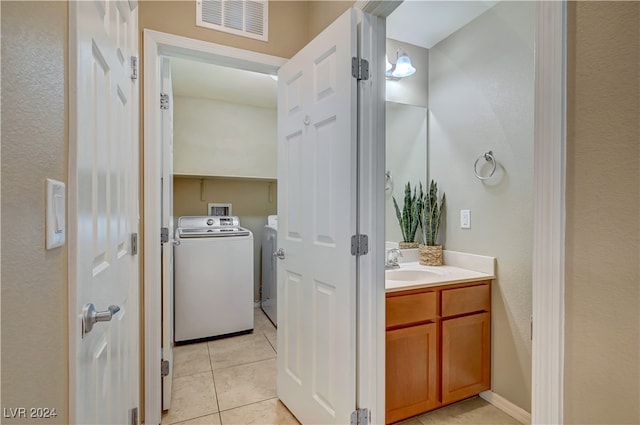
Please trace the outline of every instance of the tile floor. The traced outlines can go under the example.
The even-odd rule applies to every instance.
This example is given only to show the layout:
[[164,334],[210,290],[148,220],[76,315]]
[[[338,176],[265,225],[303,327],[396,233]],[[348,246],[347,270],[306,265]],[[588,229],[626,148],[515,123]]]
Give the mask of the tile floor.
[[299,423],[276,397],[276,329],[260,309],[255,309],[253,334],[245,335],[213,341],[174,347],[174,361],[172,399],[171,409],[163,414],[162,424],[196,424],[200,425],[225,424],[295,424]]
[[398,425],[504,425],[520,425],[520,422],[495,407],[479,397],[474,397],[428,413],[398,423]]
[[[260,309],[255,309],[254,333],[220,340],[174,347],[174,365],[171,409],[162,416],[162,424],[220,425],[235,424],[285,425],[300,424],[276,397],[276,329]],[[402,425],[497,424],[520,424],[516,420],[477,397],[401,422]]]

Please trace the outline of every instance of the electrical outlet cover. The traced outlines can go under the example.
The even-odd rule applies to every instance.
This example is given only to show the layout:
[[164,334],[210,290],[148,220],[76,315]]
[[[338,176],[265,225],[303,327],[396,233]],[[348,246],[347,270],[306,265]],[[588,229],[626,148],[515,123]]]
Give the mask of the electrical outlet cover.
[[460,227],[464,229],[470,229],[470,210],[461,210],[460,213]]

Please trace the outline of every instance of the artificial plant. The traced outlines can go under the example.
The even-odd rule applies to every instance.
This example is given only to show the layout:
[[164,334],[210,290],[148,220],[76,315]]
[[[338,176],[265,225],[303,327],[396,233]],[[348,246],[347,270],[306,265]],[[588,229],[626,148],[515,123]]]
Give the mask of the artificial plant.
[[422,232],[422,239],[423,245],[432,246],[437,246],[438,234],[445,202],[445,195],[443,191],[440,201],[438,201],[438,192],[437,183],[433,180],[431,180],[428,192],[424,194],[421,204],[420,220],[420,224]]
[[416,187],[414,187],[412,195],[410,182],[407,182],[404,193],[404,200],[402,213],[394,196],[393,199],[396,214],[402,233],[403,241],[410,243],[415,241],[416,232],[420,222],[420,212],[422,209],[423,192],[421,182],[419,193],[416,193]]

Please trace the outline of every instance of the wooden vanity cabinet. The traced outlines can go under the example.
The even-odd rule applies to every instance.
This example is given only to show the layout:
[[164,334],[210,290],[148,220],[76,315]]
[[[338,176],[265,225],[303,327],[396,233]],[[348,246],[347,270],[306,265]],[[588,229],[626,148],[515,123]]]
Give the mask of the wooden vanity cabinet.
[[386,424],[392,423],[475,395],[490,388],[491,343],[490,332],[490,280],[460,284],[436,286],[423,289],[388,293],[386,300]]
[[438,388],[438,326],[436,322],[437,293],[432,291],[387,297],[386,305],[387,328],[386,337],[386,422],[391,423],[433,409],[439,405]]
[[442,300],[441,341],[442,385],[441,400],[443,405],[455,402],[475,395],[490,388],[491,343],[490,330],[490,285],[478,285],[469,287],[443,290],[441,294]]

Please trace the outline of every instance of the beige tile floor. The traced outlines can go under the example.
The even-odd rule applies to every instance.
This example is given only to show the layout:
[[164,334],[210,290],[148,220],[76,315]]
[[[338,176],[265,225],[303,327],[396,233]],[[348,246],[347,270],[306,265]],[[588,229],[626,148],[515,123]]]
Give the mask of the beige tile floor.
[[[300,424],[276,397],[276,329],[260,309],[255,309],[254,333],[220,340],[174,347],[174,365],[171,409],[163,414],[162,424],[221,425],[236,424],[285,425]],[[407,420],[400,424],[409,425],[484,424],[488,425],[519,424],[516,420],[477,397]]]
[[479,397],[474,397],[410,419],[399,423],[402,425],[501,425],[518,425],[521,423]]
[[254,332],[251,334],[207,342],[174,347],[174,365],[171,409],[163,414],[162,424],[196,424],[200,425],[219,424],[298,424],[297,420],[276,397],[276,329],[260,309],[256,309],[254,319]]

